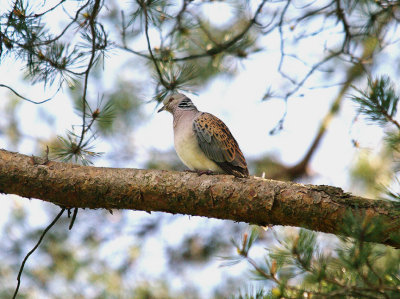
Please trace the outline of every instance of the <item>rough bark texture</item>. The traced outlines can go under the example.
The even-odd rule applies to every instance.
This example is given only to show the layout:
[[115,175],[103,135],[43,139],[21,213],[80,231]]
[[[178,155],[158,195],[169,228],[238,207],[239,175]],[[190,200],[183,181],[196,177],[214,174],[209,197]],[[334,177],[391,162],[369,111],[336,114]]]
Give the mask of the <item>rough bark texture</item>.
[[[299,226],[318,231],[338,234],[346,211],[350,208],[355,214],[361,213],[370,217],[379,216],[391,233],[398,232],[400,208],[398,203],[357,197],[343,191],[339,188],[328,186],[303,185],[294,183],[269,180],[254,177],[242,179],[227,175],[198,175],[194,173],[153,170],[125,169],[90,167],[50,161],[44,163],[43,159],[0,150],[0,193],[15,194],[25,197],[41,199],[64,207],[124,209],[167,212],[227,219],[261,225],[269,224]],[[400,249],[400,241],[389,234],[368,241],[373,241],[391,245]]]

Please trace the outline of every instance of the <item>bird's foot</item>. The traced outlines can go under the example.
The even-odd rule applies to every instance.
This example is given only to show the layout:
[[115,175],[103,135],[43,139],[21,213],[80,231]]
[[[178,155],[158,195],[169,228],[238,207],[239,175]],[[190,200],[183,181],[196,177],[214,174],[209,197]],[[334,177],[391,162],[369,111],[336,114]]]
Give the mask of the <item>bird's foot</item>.
[[197,172],[199,176],[200,176],[204,174],[208,175],[212,175],[215,174],[213,171],[209,170],[201,170],[197,171]]
[[215,174],[213,171],[209,170],[184,170],[187,172],[191,172],[196,173],[200,176],[204,174],[211,175]]

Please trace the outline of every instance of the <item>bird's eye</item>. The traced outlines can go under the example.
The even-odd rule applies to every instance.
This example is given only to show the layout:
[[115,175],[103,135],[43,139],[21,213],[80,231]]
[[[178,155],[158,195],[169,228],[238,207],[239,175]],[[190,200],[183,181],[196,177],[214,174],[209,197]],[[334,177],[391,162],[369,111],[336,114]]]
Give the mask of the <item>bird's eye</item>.
[[171,97],[168,102],[169,102],[169,103],[173,101],[174,99],[175,98]]

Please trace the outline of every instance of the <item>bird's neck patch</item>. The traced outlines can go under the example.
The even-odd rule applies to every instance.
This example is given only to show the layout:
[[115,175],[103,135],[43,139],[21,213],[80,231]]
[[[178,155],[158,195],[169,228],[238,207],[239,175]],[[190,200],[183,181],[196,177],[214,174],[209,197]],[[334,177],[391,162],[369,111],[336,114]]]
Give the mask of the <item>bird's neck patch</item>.
[[184,109],[196,109],[196,108],[193,103],[190,99],[186,97],[186,98],[183,99],[178,105],[179,108]]

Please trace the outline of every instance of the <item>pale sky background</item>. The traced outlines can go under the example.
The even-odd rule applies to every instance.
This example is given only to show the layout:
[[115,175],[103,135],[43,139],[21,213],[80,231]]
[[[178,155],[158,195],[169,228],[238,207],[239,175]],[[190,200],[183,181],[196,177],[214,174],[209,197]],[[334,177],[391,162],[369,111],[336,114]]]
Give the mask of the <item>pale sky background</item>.
[[[226,123],[237,140],[246,158],[255,158],[267,153],[274,153],[280,160],[289,165],[296,163],[302,158],[312,141],[321,122],[337,93],[338,87],[324,89],[306,90],[303,97],[293,97],[288,104],[288,112],[283,130],[279,134],[271,136],[269,132],[281,117],[285,108],[284,101],[277,99],[260,102],[269,85],[275,91],[285,82],[276,71],[280,57],[278,36],[273,34],[259,41],[267,50],[253,55],[239,63],[237,75],[229,78],[219,77],[209,84],[196,95],[186,93],[200,110],[209,112],[219,117]],[[313,157],[310,167],[314,176],[311,183],[339,186],[347,191],[351,186],[348,175],[349,168],[352,164],[358,150],[352,144],[353,138],[360,142],[361,147],[374,151],[378,149],[382,139],[382,130],[375,126],[367,126],[363,121],[353,122],[356,106],[352,101],[346,100],[342,105],[339,115],[333,120],[318,150]],[[62,135],[74,124],[80,124],[81,120],[74,112],[67,95],[62,91],[52,100],[39,106],[24,102],[18,112],[20,129],[27,136],[49,138],[55,134]],[[168,113],[156,113],[156,105],[151,103],[144,106],[147,117],[143,125],[132,133],[137,151],[135,162],[124,167],[143,167],[148,157],[148,150],[155,149],[163,151],[173,148],[172,116]],[[24,95],[37,100],[47,97],[53,92],[43,92],[43,86],[30,86],[20,80],[23,76],[22,65],[10,60],[4,60],[0,65],[0,83],[11,86]],[[11,205],[23,205],[33,212],[30,214],[32,227],[45,226],[48,222],[42,209],[42,202],[35,200],[12,200],[13,196],[0,195],[0,226],[6,218]],[[141,276],[151,275],[152,269],[165,266],[162,249],[155,239],[150,239],[147,248],[137,279]],[[182,229],[186,233],[211,220],[197,217],[182,217],[172,225],[164,228],[162,233],[172,243],[179,241]],[[207,269],[196,269],[198,275],[190,276],[190,280],[205,284],[218,282],[220,275],[236,271],[233,267],[218,269],[219,261]],[[106,62],[105,69],[110,79],[109,84],[113,84],[117,70],[130,54],[121,51],[113,50]],[[322,47],[326,41],[326,36],[321,36],[317,45],[314,39],[303,45],[298,57],[320,57]],[[210,20],[226,20],[231,13],[225,4],[214,3],[206,10]],[[11,147],[4,139],[0,137],[0,148],[17,151],[24,154],[32,154],[34,142],[26,137],[17,149]],[[106,255],[115,253],[116,248],[122,248],[127,236],[120,236],[112,246],[101,250]],[[55,126],[51,128],[41,122],[40,109],[45,109],[55,120]],[[293,63],[288,61],[286,68],[306,72],[306,68],[298,63]],[[141,217],[152,217],[144,213],[136,212],[132,214],[132,226],[136,225]],[[98,139],[97,151],[107,152],[111,147]],[[140,76],[133,70],[122,69],[123,73],[127,79]],[[315,85],[322,85],[340,82],[340,77],[324,81],[314,81]],[[5,101],[0,101],[0,125],[7,117],[4,111]],[[111,166],[106,159],[97,159],[94,166]],[[146,49],[142,39],[135,44],[136,49]],[[0,97],[5,99],[9,91],[0,87]],[[140,96],[145,100],[151,99],[152,90],[148,89],[148,93]],[[157,36],[152,34],[153,45],[157,44]],[[110,215],[105,221],[119,221]],[[175,287],[179,287],[180,281],[174,281]],[[0,7],[4,6],[5,0],[0,0]],[[385,50],[390,54],[390,47]]]

